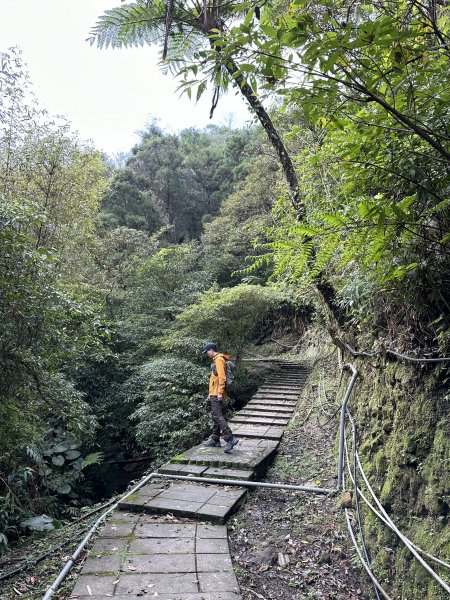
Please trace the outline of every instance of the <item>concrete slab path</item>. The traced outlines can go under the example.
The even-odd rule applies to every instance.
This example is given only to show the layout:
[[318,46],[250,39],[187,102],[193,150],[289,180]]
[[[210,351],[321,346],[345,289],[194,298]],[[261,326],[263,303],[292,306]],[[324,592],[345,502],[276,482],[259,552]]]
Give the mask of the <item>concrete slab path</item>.
[[194,517],[213,522],[224,523],[227,517],[236,509],[247,493],[247,488],[236,487],[229,489],[223,486],[211,485],[204,485],[193,482],[188,484],[174,483],[165,489],[155,484],[149,484],[119,504],[119,509],[136,511],[165,513],[169,512],[174,515]]
[[82,574],[78,577],[71,596],[72,600],[100,599],[109,598],[133,600],[155,597],[174,600],[240,600],[239,589],[230,558],[226,527],[187,521],[170,521],[148,515],[119,512],[103,528],[84,564]]
[[168,480],[148,484],[119,504],[119,511],[104,525],[85,562],[72,593],[71,600],[97,600],[112,597],[116,600],[133,600],[156,597],[160,600],[235,600],[241,599],[229,552],[225,522],[229,515],[238,508],[248,492],[246,487],[206,484],[207,478],[253,480],[263,476],[275,453],[287,424],[295,409],[298,397],[306,379],[307,371],[302,365],[282,363],[278,373],[271,376],[245,407],[230,420],[234,434],[239,438],[239,442],[228,455],[220,448],[211,448],[198,445],[174,457],[159,469],[159,473],[180,476],[193,476],[205,479],[205,483]]

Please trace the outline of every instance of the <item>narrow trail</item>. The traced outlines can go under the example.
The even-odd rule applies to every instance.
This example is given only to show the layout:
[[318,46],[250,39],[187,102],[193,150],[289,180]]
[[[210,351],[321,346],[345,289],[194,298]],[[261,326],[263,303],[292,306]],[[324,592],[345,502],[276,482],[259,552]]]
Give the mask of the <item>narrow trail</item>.
[[[280,490],[257,489],[250,497],[244,506],[228,523],[231,554],[243,600],[368,600],[373,599],[370,582],[363,575],[348,534],[343,511],[339,504],[340,496],[325,496]],[[301,395],[295,415],[291,420],[278,449],[276,458],[264,481],[292,484],[301,482],[328,487],[336,486],[336,440],[338,417],[333,417],[333,404],[317,397],[320,379],[315,378],[314,383],[310,380]],[[325,364],[318,372],[327,372],[331,381],[338,381],[333,376],[336,367]]]
[[[248,488],[190,481],[164,480],[148,484],[119,504],[119,510],[102,528],[83,566],[70,596],[72,600],[90,598],[97,600],[107,597],[132,600],[144,597],[157,597],[164,600],[238,600],[242,598],[230,554],[225,523],[249,495]],[[222,448],[208,448],[198,445],[176,456],[158,471],[163,475],[224,479],[260,480],[273,460],[289,420],[294,414],[299,396],[307,378],[307,368],[291,363],[279,363],[279,370],[271,375],[246,406],[230,420],[234,435],[239,438],[239,444],[227,455]]]

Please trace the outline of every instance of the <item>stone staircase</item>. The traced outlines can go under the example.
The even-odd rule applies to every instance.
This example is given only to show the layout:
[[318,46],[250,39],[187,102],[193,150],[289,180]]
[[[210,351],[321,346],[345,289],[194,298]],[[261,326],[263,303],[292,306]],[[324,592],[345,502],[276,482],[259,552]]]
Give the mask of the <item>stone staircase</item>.
[[[113,597],[118,600],[158,597],[163,600],[239,600],[240,596],[229,553],[226,528],[223,524],[245,499],[248,488],[190,481],[165,480],[148,484],[119,504],[119,511],[103,528],[86,561],[72,593],[71,599],[102,598]],[[255,480],[262,478],[275,453],[287,425],[295,410],[299,395],[308,376],[306,366],[280,361],[277,371],[271,374],[246,406],[230,419],[230,425],[239,442],[230,453],[225,454],[222,448],[208,448],[198,445],[174,457],[159,469],[159,473],[178,476],[194,476],[200,478]]]

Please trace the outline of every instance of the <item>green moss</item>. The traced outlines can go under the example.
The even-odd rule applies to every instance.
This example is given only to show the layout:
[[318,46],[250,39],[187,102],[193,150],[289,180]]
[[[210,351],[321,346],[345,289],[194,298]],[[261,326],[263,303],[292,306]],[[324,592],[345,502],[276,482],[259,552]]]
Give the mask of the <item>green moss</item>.
[[187,458],[185,454],[183,453],[181,453],[171,458],[171,462],[178,463],[183,463],[187,461]]
[[[400,530],[424,550],[448,561],[450,552],[450,533],[448,525],[448,516],[450,500],[450,482],[448,476],[450,463],[449,408],[446,398],[448,391],[439,380],[437,371],[424,372],[418,368],[396,362],[387,364],[384,370],[374,368],[362,362],[358,367],[362,374],[355,396],[351,400],[350,408],[355,418],[360,438],[359,448],[365,471],[374,490]],[[364,515],[364,530],[375,572],[380,581],[386,581],[390,596],[412,600],[443,600],[447,595],[390,530],[371,513]]]
[[127,497],[125,501],[126,502],[132,502],[136,501],[139,497],[140,496],[139,492],[136,492],[128,496]]
[[383,449],[381,449],[376,453],[374,457],[373,462],[375,469],[378,474],[382,473],[386,473],[388,465],[387,458]]

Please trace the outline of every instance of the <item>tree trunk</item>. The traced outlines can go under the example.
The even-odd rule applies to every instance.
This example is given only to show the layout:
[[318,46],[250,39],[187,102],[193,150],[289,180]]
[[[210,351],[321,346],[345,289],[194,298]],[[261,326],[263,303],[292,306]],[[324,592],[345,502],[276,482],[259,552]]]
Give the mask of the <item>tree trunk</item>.
[[225,62],[225,67],[233,80],[257,116],[262,126],[265,130],[269,138],[270,142],[276,151],[282,166],[284,174],[288,183],[290,190],[291,201],[297,213],[298,217],[302,217],[306,211],[299,191],[298,182],[294,167],[288,152],[280,136],[274,126],[270,117],[257,97],[251,87],[245,80],[233,60],[227,59]]

